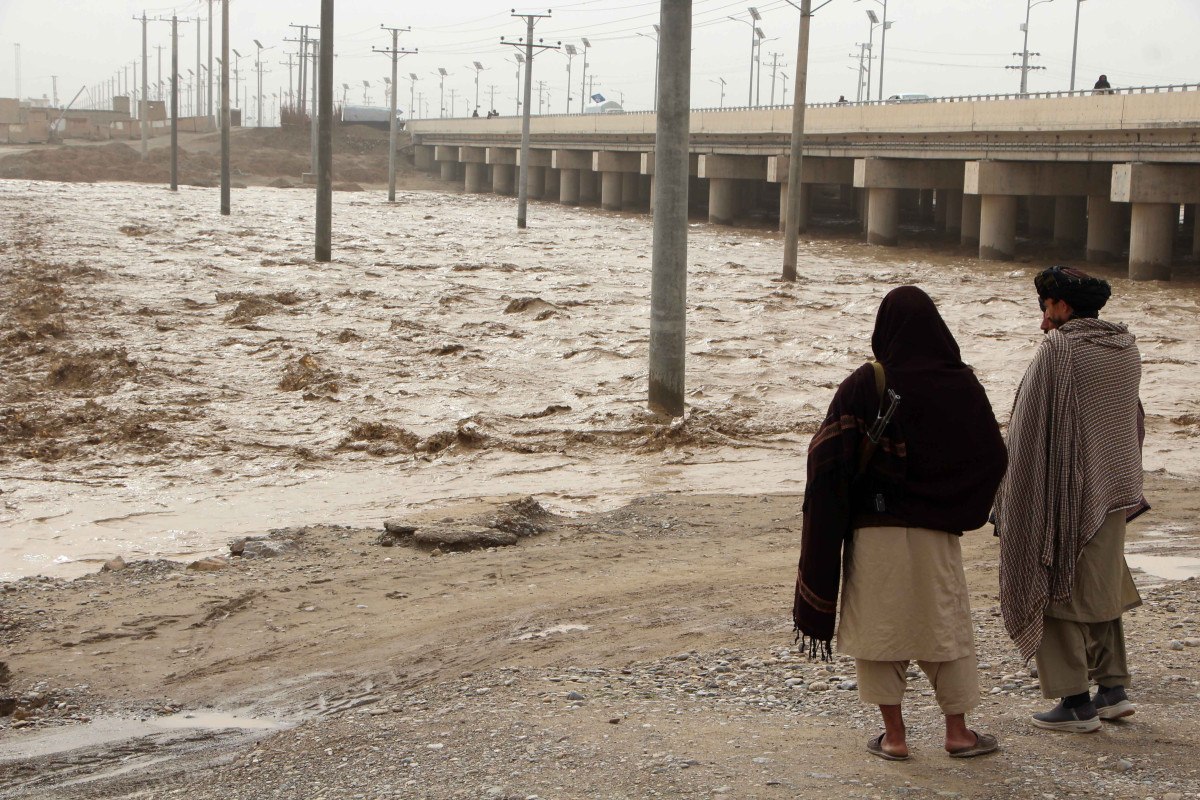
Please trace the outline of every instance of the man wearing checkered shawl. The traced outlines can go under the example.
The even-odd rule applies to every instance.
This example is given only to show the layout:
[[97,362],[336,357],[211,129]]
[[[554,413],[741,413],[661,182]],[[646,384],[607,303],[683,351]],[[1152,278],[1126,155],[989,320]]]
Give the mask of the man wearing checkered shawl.
[[[1129,683],[1121,614],[1141,603],[1122,553],[1126,521],[1147,509],[1142,493],[1141,447],[1143,416],[1138,396],[1141,368],[1134,337],[1124,325],[1099,320],[1098,313],[1110,295],[1109,285],[1076,269],[1053,267],[1035,278],[1046,334],[1018,389],[1008,429],[1009,466],[994,503],[1000,545],[1000,598],[1005,627],[1026,660],[1035,656],[1044,697],[1062,699],[1053,710],[1033,715],[1033,723],[1040,728],[1072,732],[1098,731],[1102,719],[1117,719],[1135,712],[1125,693]],[[1089,694],[1092,679],[1099,685],[1095,698]]]

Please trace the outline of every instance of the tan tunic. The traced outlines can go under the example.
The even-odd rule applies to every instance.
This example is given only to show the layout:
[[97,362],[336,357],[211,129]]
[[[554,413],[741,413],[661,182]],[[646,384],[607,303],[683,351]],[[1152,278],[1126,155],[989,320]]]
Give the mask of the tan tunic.
[[877,661],[917,660],[935,662],[952,661],[974,653],[973,632],[959,536],[931,529],[894,527],[871,527],[856,529],[847,555],[838,636],[838,651],[862,659]]
[[1071,600],[1067,603],[1050,603],[1045,612],[1045,616],[1071,621],[1086,623],[1106,622],[1117,619],[1126,611],[1142,604],[1124,556],[1124,545],[1126,528],[1125,511],[1116,511],[1107,515],[1102,526],[1092,539],[1082,550],[1076,565]]

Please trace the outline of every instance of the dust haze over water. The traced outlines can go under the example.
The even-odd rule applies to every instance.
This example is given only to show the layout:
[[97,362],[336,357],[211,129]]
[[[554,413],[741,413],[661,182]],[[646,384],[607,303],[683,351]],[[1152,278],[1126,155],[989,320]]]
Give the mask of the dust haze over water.
[[[7,377],[0,398],[0,579],[33,574],[78,575],[110,557],[177,557],[220,550],[228,539],[282,526],[323,522],[371,525],[413,509],[470,497],[533,493],[545,506],[564,512],[613,507],[638,494],[673,491],[752,494],[802,491],[805,447],[839,381],[870,356],[869,338],[878,301],[895,285],[917,283],[933,296],[985,386],[1002,423],[1041,332],[1030,279],[1046,262],[987,264],[948,244],[889,250],[865,246],[850,229],[802,241],[797,284],[779,283],[781,240],[773,231],[692,224],[688,260],[688,419],[672,422],[645,411],[652,218],[533,203],[528,232],[517,233],[513,198],[401,191],[393,208],[381,193],[338,193],[334,200],[334,264],[313,263],[311,193],[255,187],[236,193],[233,217],[219,217],[216,190],[185,187],[175,196],[156,186],[0,182],[0,247],[6,247],[3,357]],[[1112,280],[1115,296],[1102,316],[1129,324],[1142,348],[1148,428],[1145,468],[1187,478],[1200,477],[1200,416],[1194,403],[1200,288],[1195,280],[1131,284],[1116,267],[1092,270]]]

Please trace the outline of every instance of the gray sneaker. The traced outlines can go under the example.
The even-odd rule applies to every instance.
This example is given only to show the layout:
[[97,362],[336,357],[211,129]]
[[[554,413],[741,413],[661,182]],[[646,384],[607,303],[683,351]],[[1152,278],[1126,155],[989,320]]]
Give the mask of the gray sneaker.
[[1098,689],[1093,701],[1099,718],[1105,720],[1114,720],[1130,716],[1135,713],[1136,708],[1128,699],[1124,687],[1118,686],[1102,692]]
[[1032,721],[1035,726],[1043,729],[1067,732],[1084,733],[1093,732],[1100,729],[1101,723],[1096,707],[1090,699],[1085,705],[1070,709],[1065,708],[1062,702],[1050,711],[1033,714]]

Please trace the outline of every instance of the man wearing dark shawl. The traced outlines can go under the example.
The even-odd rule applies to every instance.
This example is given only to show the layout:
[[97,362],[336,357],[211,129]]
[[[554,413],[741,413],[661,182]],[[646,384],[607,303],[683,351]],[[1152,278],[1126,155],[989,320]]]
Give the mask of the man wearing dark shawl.
[[[1026,660],[1035,656],[1044,698],[1061,698],[1055,709],[1033,715],[1033,725],[1050,730],[1087,733],[1101,728],[1101,719],[1115,719],[1135,713],[1125,691],[1129,683],[1121,615],[1141,603],[1123,555],[1126,521],[1147,509],[1142,493],[1141,439],[1144,419],[1138,397],[1141,369],[1136,341],[1125,326],[1097,319],[1110,294],[1109,284],[1078,270],[1053,266],[1035,278],[1045,335],[1017,392],[1008,431],[1009,467],[997,495],[995,509],[1000,545],[1000,601],[1005,627]],[[1098,683],[1096,697],[1089,696],[1091,679]]]
[[954,757],[976,756],[997,749],[996,737],[969,730],[964,717],[979,701],[976,655],[960,546],[960,533],[984,525],[1006,463],[1004,445],[985,390],[961,358],[958,346],[931,299],[921,289],[907,285],[891,291],[880,305],[872,338],[873,354],[884,368],[886,387],[902,397],[865,469],[859,469],[866,436],[882,407],[872,364],[862,366],[843,381],[809,447],[801,550],[794,604],[794,623],[810,655],[830,657],[840,585],[842,591],[838,649],[855,657],[861,700],[880,707],[885,731],[868,742],[868,751],[885,759],[901,760],[909,757],[901,708],[909,662],[915,659],[932,683],[946,723],[945,748]]

